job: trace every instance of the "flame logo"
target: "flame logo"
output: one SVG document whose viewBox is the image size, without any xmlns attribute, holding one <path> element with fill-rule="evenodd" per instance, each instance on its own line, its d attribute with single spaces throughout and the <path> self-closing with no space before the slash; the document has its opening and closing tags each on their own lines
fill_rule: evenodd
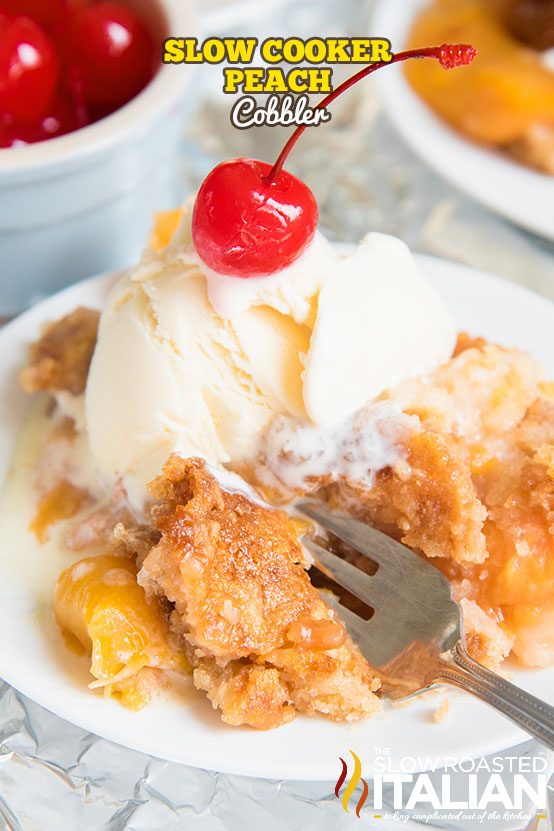
<svg viewBox="0 0 554 831">
<path fill-rule="evenodd" d="M 348 804 L 358 785 L 361 781 L 363 787 L 362 793 L 355 808 L 356 815 L 359 819 L 361 810 L 368 796 L 368 784 L 362 777 L 362 766 L 359 758 L 351 749 L 350 752 L 354 760 L 354 769 L 351 778 L 344 791 L 341 801 L 344 811 L 348 814 Z M 335 787 L 335 797 L 339 797 L 340 790 L 347 776 L 348 770 L 347 763 L 339 756 L 342 768 Z"/>
</svg>

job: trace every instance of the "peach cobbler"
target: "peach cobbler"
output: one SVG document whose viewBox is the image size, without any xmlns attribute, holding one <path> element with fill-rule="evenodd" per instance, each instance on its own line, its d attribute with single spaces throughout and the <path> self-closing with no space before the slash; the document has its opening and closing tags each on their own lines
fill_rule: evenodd
<svg viewBox="0 0 554 831">
<path fill-rule="evenodd" d="M 380 678 L 355 646 L 328 595 L 312 584 L 311 562 L 300 540 L 311 528 L 287 509 L 306 492 L 385 531 L 429 559 L 447 575 L 462 606 L 468 649 L 477 660 L 496 668 L 511 653 L 526 666 L 541 667 L 554 663 L 554 389 L 528 354 L 455 333 L 451 316 L 400 241 L 371 234 L 353 255 L 341 258 L 318 237 L 295 273 L 294 292 L 288 283 L 252 284 L 230 295 L 226 286 L 204 273 L 191 252 L 186 213 L 163 218 L 153 249 L 115 286 L 101 315 L 82 308 L 48 325 L 32 347 L 20 380 L 25 390 L 49 395 L 48 430 L 34 473 L 36 508 L 32 531 L 42 541 L 57 529 L 67 554 L 67 567 L 59 577 L 54 597 L 55 617 L 69 644 L 89 657 L 92 688 L 117 697 L 128 707 L 139 709 L 175 675 L 189 675 L 227 724 L 269 729 L 290 721 L 298 713 L 354 722 L 379 710 Z"/>
<path fill-rule="evenodd" d="M 550 174 L 554 174 L 554 0 L 431 0 L 416 20 L 409 37 L 409 46 L 418 47 L 429 40 L 467 40 L 478 49 L 478 59 L 462 73 L 445 73 L 429 62 L 411 62 L 406 69 L 406 74 L 415 91 L 443 118 L 455 128 L 477 142 L 496 148 L 527 165 Z"/>
</svg>

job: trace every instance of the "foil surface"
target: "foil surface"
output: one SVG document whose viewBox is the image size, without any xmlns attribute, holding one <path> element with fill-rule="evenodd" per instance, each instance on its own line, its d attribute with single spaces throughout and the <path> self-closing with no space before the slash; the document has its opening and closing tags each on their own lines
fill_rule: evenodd
<svg viewBox="0 0 554 831">
<path fill-rule="evenodd" d="M 420 823 L 393 819 L 374 820 L 375 811 L 363 808 L 359 819 L 352 808 L 347 815 L 334 793 L 334 783 L 262 780 L 210 772 L 161 760 L 119 746 L 57 718 L 2 682 L 0 689 L 0 831 L 190 831 L 235 831 L 296 829 L 304 831 L 341 831 L 345 829 L 376 827 L 389 831 L 423 827 Z M 487 831 L 502 829 L 548 831 L 548 819 L 531 819 L 514 824 L 486 819 L 444 821 L 432 818 L 432 813 L 425 827 L 468 830 L 486 827 Z M 536 743 L 530 742 L 512 751 L 497 756 L 536 756 L 541 752 Z M 394 814 L 392 791 L 385 790 L 382 814 Z M 452 795 L 455 801 L 463 783 L 454 781 Z M 554 785 L 550 790 L 551 811 L 554 807 Z M 430 774 L 436 786 L 441 773 Z M 529 804 L 523 811 L 533 814 Z"/>
</svg>

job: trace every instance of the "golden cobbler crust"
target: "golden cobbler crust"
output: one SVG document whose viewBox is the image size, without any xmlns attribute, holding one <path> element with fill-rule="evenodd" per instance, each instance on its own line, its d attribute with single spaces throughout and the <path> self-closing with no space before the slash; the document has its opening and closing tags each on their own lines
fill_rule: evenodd
<svg viewBox="0 0 554 831">
<path fill-rule="evenodd" d="M 418 416 L 422 427 L 406 442 L 406 463 L 380 472 L 371 490 L 344 480 L 322 489 L 320 495 L 337 507 L 352 512 L 430 558 L 451 579 L 457 599 L 463 599 L 468 648 L 478 660 L 496 666 L 511 650 L 529 666 L 546 666 L 554 661 L 554 393 L 552 385 L 544 382 L 538 364 L 526 354 L 462 336 L 454 357 L 427 378 L 407 381 L 389 394 L 407 412 Z"/>
<path fill-rule="evenodd" d="M 26 392 L 31 393 L 44 390 L 52 392 L 66 391 L 76 396 L 84 391 L 97 336 L 99 317 L 98 311 L 80 307 L 68 315 L 45 326 L 40 338 L 32 344 L 29 350 L 29 364 L 20 374 L 21 385 Z"/>
<path fill-rule="evenodd" d="M 268 729 L 291 719 L 296 712 L 319 713 L 335 719 L 357 719 L 377 710 L 378 702 L 372 692 L 380 683 L 308 579 L 306 561 L 294 525 L 283 512 L 263 507 L 242 495 L 222 491 L 202 460 L 173 457 L 165 464 L 163 474 L 152 482 L 152 494 L 158 501 L 154 516 L 161 538 L 145 558 L 138 579 L 148 592 L 162 595 L 174 603 L 173 625 L 190 643 L 196 685 L 205 691 L 226 722 Z M 311 641 L 303 640 L 306 630 L 316 634 Z M 328 624 L 324 630 L 319 624 L 323 619 Z"/>
</svg>

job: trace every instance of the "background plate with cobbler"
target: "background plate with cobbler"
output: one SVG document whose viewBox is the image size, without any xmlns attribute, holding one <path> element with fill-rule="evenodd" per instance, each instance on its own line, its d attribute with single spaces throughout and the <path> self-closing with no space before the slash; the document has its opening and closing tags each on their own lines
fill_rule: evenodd
<svg viewBox="0 0 554 831">
<path fill-rule="evenodd" d="M 70 564 L 62 561 L 54 539 L 39 547 L 29 530 L 23 500 L 16 501 L 6 509 L 22 515 L 8 524 L 0 518 L 3 533 L 0 566 L 0 676 L 30 698 L 65 719 L 112 741 L 165 759 L 214 770 L 259 777 L 304 780 L 333 780 L 338 775 L 338 757 L 351 748 L 363 759 L 364 775 L 371 775 L 376 749 L 390 748 L 392 765 L 404 757 L 428 759 L 474 757 L 508 748 L 527 739 L 525 734 L 480 702 L 448 689 L 397 707 L 386 707 L 382 714 L 361 723 L 350 725 L 300 717 L 277 730 L 263 732 L 224 725 L 207 700 L 187 682 L 138 713 L 126 710 L 115 701 L 89 692 L 87 663 L 66 648 L 52 618 L 52 589 L 61 568 Z M 419 255 L 418 262 L 453 311 L 459 328 L 506 345 L 525 349 L 542 362 L 549 375 L 554 376 L 554 306 L 549 301 L 495 277 L 449 262 Z M 4 404 L 0 416 L 0 480 L 6 479 L 15 441 L 30 403 L 20 390 L 16 377 L 24 361 L 28 343 L 36 337 L 42 323 L 55 319 L 80 305 L 102 308 L 114 277 L 102 276 L 76 285 L 36 306 L 0 331 L 0 398 Z M 524 671 L 505 665 L 517 685 L 554 704 L 554 670 Z M 450 710 L 439 724 L 433 716 L 447 698 Z M 18 530 L 5 534 L 6 525 Z"/>
<path fill-rule="evenodd" d="M 433 169 L 456 187 L 487 207 L 529 231 L 554 240 L 554 177 L 526 167 L 493 150 L 475 143 L 443 122 L 412 89 L 407 81 L 402 67 L 398 66 L 376 75 L 375 84 L 386 112 L 405 142 Z M 429 4 L 426 0 L 378 0 L 369 27 L 372 34 L 390 38 L 394 50 L 404 49 L 414 21 L 423 7 Z"/>
</svg>

